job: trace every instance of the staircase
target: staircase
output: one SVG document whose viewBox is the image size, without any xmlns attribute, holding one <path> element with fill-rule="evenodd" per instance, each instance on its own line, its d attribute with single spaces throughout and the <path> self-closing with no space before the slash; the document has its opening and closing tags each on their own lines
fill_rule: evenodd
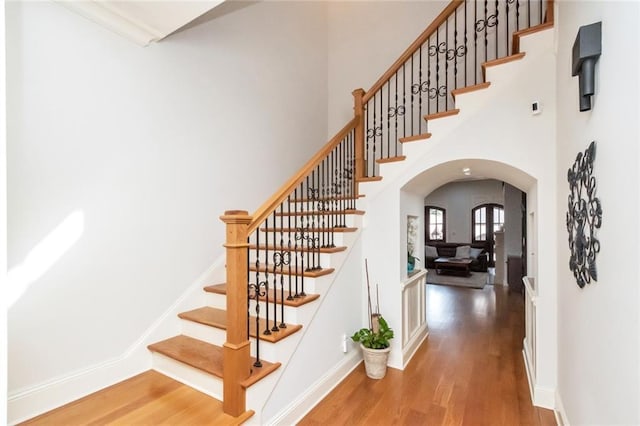
<svg viewBox="0 0 640 426">
<path fill-rule="evenodd" d="M 355 117 L 339 133 L 251 216 L 245 211 L 228 211 L 221 218 L 227 226 L 226 257 L 226 283 L 213 283 L 203 289 L 203 306 L 178 315 L 183 334 L 149 345 L 154 369 L 223 401 L 225 412 L 237 417 L 256 414 L 250 421 L 262 422 L 261 409 L 275 389 L 283 369 L 296 353 L 297 348 L 360 233 L 364 211 L 358 209 L 361 184 L 374 185 L 383 178 L 380 174 L 380 165 L 405 161 L 404 144 L 423 143 L 431 137 L 427 125 L 435 120 L 459 115 L 454 103 L 457 96 L 475 91 L 490 90 L 490 82 L 486 81 L 486 69 L 522 59 L 526 53 L 519 51 L 521 37 L 553 27 L 553 3 L 547 0 L 484 2 L 454 0 L 366 93 L 362 88 L 353 92 Z"/>
</svg>

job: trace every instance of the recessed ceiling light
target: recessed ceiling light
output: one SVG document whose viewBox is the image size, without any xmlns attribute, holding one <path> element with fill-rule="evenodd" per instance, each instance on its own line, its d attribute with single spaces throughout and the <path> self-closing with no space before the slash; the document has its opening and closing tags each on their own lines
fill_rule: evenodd
<svg viewBox="0 0 640 426">
<path fill-rule="evenodd" d="M 462 171 L 466 176 L 467 174 L 467 176 L 471 174 L 471 169 L 467 167 L 466 167 L 462 169 Z"/>
</svg>

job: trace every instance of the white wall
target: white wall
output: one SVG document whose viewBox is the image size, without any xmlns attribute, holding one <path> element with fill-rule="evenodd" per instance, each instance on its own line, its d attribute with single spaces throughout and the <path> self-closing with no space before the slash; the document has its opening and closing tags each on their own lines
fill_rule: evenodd
<svg viewBox="0 0 640 426">
<path fill-rule="evenodd" d="M 555 57 L 552 50 L 553 32 L 547 31 L 525 38 L 521 44 L 527 55 L 523 60 L 491 68 L 487 71 L 487 78 L 492 84 L 488 90 L 460 96 L 456 100 L 456 107 L 461 108 L 458 116 L 435 121 L 428 125 L 433 136 L 426 142 L 408 144 L 402 148 L 407 161 L 381 165 L 382 182 L 361 184 L 367 215 L 368 226 L 364 228 L 364 254 L 372 264 L 386 266 L 378 273 L 380 282 L 388 283 L 380 297 L 393 298 L 402 276 L 396 264 L 387 259 L 400 259 L 400 266 L 407 261 L 396 253 L 402 242 L 403 228 L 393 225 L 399 223 L 396 203 L 401 200 L 397 194 L 402 190 L 423 196 L 447 181 L 462 177 L 463 164 L 487 177 L 506 181 L 531 194 L 534 203 L 529 208 L 545 226 L 537 228 L 538 246 L 546 248 L 538 253 L 540 268 L 531 272 L 539 284 L 537 301 L 540 314 L 538 320 L 537 370 L 534 377 L 535 403 L 553 407 L 556 381 L 556 265 L 557 219 L 556 173 L 548 164 L 555 162 Z M 546 107 L 542 114 L 533 117 L 528 110 L 532 99 L 540 100 Z"/>
<path fill-rule="evenodd" d="M 638 206 L 639 200 L 639 109 L 638 103 L 640 66 L 638 61 L 640 6 L 637 2 L 581 1 L 561 1 L 558 9 L 557 118 L 558 218 L 564 218 L 569 188 L 566 176 L 578 153 L 584 151 L 592 140 L 597 142 L 594 175 L 597 182 L 596 194 L 602 202 L 603 218 L 602 228 L 597 233 L 601 248 L 596 260 L 599 280 L 579 289 L 568 267 L 569 253 L 564 219 L 557 222 L 558 268 L 558 390 L 561 402 L 560 408 L 569 424 L 602 424 L 617 425 L 640 424 L 640 320 L 638 314 L 640 298 Z M 578 78 L 571 76 L 572 47 L 579 27 L 602 20 L 602 54 L 596 67 L 596 83 L 591 112 L 578 112 Z"/>
<path fill-rule="evenodd" d="M 447 5 L 448 1 L 433 0 L 427 1 L 409 1 L 395 2 L 376 0 L 367 2 L 351 1 L 330 1 L 328 10 L 329 22 L 329 68 L 328 85 L 329 89 L 328 108 L 329 133 L 333 134 L 353 118 L 353 102 L 352 91 L 358 88 L 368 90 Z"/>
<path fill-rule="evenodd" d="M 489 203 L 504 204 L 502 182 L 496 180 L 488 179 L 484 180 L 461 182 L 451 182 L 431 192 L 424 200 L 424 205 L 431 205 L 444 208 L 446 213 L 447 242 L 471 242 L 471 210 L 479 205 Z"/>
<path fill-rule="evenodd" d="M 6 173 L 1 173 L 0 178 L 0 241 L 3 241 L 0 245 L 0 423 L 5 423 L 7 418 L 7 400 L 6 396 L 7 388 L 7 309 L 6 301 L 8 300 L 6 276 L 7 246 L 6 247 L 7 225 L 6 219 L 7 210 Z M 6 68 L 5 55 L 5 21 L 4 17 L 5 13 L 4 6 L 0 10 L 0 82 L 0 103 L 0 117 L 3 117 L 0 121 L 0 170 L 6 170 L 6 85 L 5 72 Z"/>
<path fill-rule="evenodd" d="M 325 3 L 254 3 L 177 34 L 151 47 L 141 48 L 51 2 L 10 2 L 6 3 L 8 104 L 8 267 L 14 274 L 22 268 L 31 274 L 44 263 L 40 276 L 28 275 L 24 289 L 14 281 L 10 289 L 15 300 L 9 311 L 9 387 L 11 395 L 24 395 L 95 369 L 122 355 L 223 252 L 224 227 L 218 218 L 226 209 L 255 209 L 327 141 L 327 28 Z M 98 388 L 118 379 L 113 375 L 91 385 Z"/>
</svg>

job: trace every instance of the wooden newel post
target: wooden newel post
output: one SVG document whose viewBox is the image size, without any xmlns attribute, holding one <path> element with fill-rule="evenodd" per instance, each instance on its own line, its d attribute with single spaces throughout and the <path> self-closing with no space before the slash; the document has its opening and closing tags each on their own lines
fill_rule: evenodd
<svg viewBox="0 0 640 426">
<path fill-rule="evenodd" d="M 226 211 L 221 219 L 226 225 L 226 281 L 227 292 L 226 297 L 226 308 L 227 320 L 226 341 L 223 348 L 223 409 L 225 413 L 236 417 L 246 411 L 245 389 L 241 386 L 241 382 L 249 377 L 251 368 L 250 353 L 250 343 L 247 336 L 248 276 L 248 226 L 252 220 L 247 211 Z"/>
<path fill-rule="evenodd" d="M 363 178 L 366 174 L 365 155 L 365 139 L 363 98 L 365 91 L 360 88 L 353 91 L 352 93 L 354 97 L 354 112 L 355 116 L 358 120 L 355 130 L 355 179 Z"/>
</svg>

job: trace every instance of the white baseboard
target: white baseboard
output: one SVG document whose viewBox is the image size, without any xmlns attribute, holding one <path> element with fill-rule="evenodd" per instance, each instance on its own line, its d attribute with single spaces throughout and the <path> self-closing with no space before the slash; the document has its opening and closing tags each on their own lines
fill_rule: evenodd
<svg viewBox="0 0 640 426">
<path fill-rule="evenodd" d="M 342 361 L 320 378 L 295 400 L 273 417 L 264 423 L 268 425 L 291 425 L 295 424 L 301 419 L 319 402 L 328 394 L 348 375 L 361 363 L 362 359 L 360 351 L 351 351 Z"/>
<path fill-rule="evenodd" d="M 530 359 L 527 352 L 524 348 L 522 352 L 529 386 L 531 399 L 534 406 L 555 410 L 556 400 L 556 394 L 555 389 L 545 387 L 537 385 L 534 377 L 533 377 L 530 363 Z"/>
<path fill-rule="evenodd" d="M 217 271 L 224 268 L 224 255 L 218 259 L 202 274 L 188 288 L 122 355 L 82 369 L 49 380 L 29 387 L 8 392 L 7 405 L 7 423 L 11 425 L 24 421 L 97 391 L 145 371 L 151 369 L 151 355 L 146 348 L 148 344 L 155 342 L 179 333 L 179 323 L 176 319 L 176 315 L 199 298 L 204 298 L 203 286 L 211 282 Z"/>
<path fill-rule="evenodd" d="M 570 426 L 570 423 L 567 417 L 565 409 L 563 404 L 562 399 L 558 390 L 556 390 L 555 400 L 556 406 L 555 415 L 558 426 Z"/>
<path fill-rule="evenodd" d="M 402 369 L 406 368 L 406 367 L 413 357 L 420 346 L 428 336 L 428 328 L 426 322 L 418 331 L 409 341 L 403 350 L 403 365 Z"/>
</svg>

